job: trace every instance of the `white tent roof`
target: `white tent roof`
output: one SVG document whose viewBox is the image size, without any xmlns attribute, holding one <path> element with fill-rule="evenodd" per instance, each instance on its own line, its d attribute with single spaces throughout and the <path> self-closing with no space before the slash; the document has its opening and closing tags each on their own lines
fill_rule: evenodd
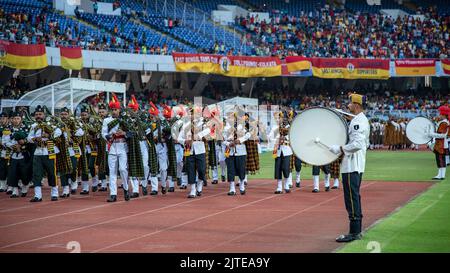
<svg viewBox="0 0 450 273">
<path fill-rule="evenodd" d="M 109 102 L 109 93 L 112 92 L 122 94 L 124 98 L 123 103 L 126 105 L 125 97 L 126 93 L 126 85 L 123 83 L 119 83 L 86 79 L 72 78 L 68 78 L 32 91 L 28 92 L 17 101 L 14 107 L 23 106 L 29 106 L 31 112 L 37 105 L 46 106 L 54 113 L 55 109 L 60 109 L 67 106 L 73 112 L 82 101 L 87 98 L 103 92 L 107 92 L 107 98 Z"/>
<path fill-rule="evenodd" d="M 253 111 L 258 109 L 258 99 L 252 98 L 239 97 L 235 97 L 230 99 L 219 102 L 217 104 L 220 108 L 222 112 L 222 114 L 228 113 L 230 111 L 234 111 L 234 109 L 235 105 L 252 106 Z"/>
</svg>

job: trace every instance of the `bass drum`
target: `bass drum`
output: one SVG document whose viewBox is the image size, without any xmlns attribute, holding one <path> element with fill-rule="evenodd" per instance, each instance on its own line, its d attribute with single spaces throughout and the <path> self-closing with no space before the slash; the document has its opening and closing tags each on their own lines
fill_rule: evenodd
<svg viewBox="0 0 450 273">
<path fill-rule="evenodd" d="M 313 107 L 301 112 L 296 116 L 291 125 L 289 135 L 291 146 L 296 156 L 303 161 L 311 165 L 318 166 L 326 165 L 338 159 L 339 155 L 333 153 L 325 146 L 338 145 L 344 146 L 348 141 L 348 125 L 346 120 L 337 111 L 322 107 Z"/>
<path fill-rule="evenodd" d="M 424 117 L 419 116 L 409 121 L 406 127 L 406 135 L 409 140 L 413 143 L 419 145 L 426 144 L 434 139 L 428 136 L 428 132 L 434 132 L 435 130 L 435 124 L 430 120 Z"/>
</svg>

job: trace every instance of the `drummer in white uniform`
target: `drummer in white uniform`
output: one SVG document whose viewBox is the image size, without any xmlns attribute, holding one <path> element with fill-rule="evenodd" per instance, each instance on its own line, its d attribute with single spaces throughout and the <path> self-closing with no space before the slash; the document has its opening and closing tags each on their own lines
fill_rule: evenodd
<svg viewBox="0 0 450 273">
<path fill-rule="evenodd" d="M 330 151 L 336 154 L 344 154 L 341 165 L 342 183 L 344 191 L 345 206 L 348 213 L 350 222 L 349 233 L 346 235 L 341 235 L 335 240 L 338 242 L 349 242 L 361 238 L 362 224 L 362 213 L 360 195 L 360 187 L 363 174 L 365 170 L 366 152 L 369 145 L 370 126 L 367 118 L 363 112 L 364 96 L 357 94 L 352 94 L 350 97 L 349 111 L 356 116 L 351 120 L 348 131 L 349 137 L 349 143 L 343 146 L 335 145 L 330 146 Z"/>
</svg>

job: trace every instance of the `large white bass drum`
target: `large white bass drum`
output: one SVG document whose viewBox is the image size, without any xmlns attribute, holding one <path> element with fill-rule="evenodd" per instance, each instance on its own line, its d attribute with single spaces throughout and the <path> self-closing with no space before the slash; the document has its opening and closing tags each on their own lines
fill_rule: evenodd
<svg viewBox="0 0 450 273">
<path fill-rule="evenodd" d="M 303 161 L 311 165 L 318 166 L 326 165 L 338 159 L 339 156 L 329 151 L 329 146 L 334 145 L 338 145 L 342 146 L 348 143 L 348 126 L 347 122 L 340 113 L 330 109 L 321 107 L 314 107 L 305 110 L 299 113 L 292 122 L 289 134 L 290 144 L 296 156 Z"/>
</svg>

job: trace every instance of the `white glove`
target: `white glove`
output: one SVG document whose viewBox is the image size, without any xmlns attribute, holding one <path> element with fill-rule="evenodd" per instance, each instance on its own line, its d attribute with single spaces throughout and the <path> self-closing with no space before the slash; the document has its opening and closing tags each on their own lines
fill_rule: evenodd
<svg viewBox="0 0 450 273">
<path fill-rule="evenodd" d="M 333 153 L 337 155 L 339 155 L 341 153 L 341 149 L 339 145 L 333 145 L 331 146 L 330 146 L 329 150 Z"/>
</svg>

